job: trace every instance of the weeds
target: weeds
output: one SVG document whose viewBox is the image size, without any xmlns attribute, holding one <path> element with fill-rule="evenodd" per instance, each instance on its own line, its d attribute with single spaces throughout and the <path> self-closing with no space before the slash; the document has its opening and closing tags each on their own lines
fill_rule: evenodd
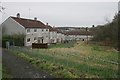
<svg viewBox="0 0 120 80">
<path fill-rule="evenodd" d="M 83 42 L 77 42 L 77 44 L 74 43 L 74 46 L 69 48 L 68 47 L 64 48 L 60 48 L 59 45 L 62 46 L 59 44 L 54 46 L 58 46 L 57 48 L 53 46 L 50 48 L 46 50 L 47 49 L 42 49 L 38 50 L 38 49 L 33 50 L 22 48 L 24 49 L 14 49 L 11 51 L 15 51 L 16 55 L 17 55 L 23 58 L 28 61 L 32 64 L 40 68 L 48 71 L 52 73 L 58 77 L 71 78 L 77 78 L 81 77 L 82 78 L 97 77 L 105 78 L 109 77 L 110 78 L 114 78 L 118 77 L 118 69 L 117 65 L 102 61 L 105 60 L 110 60 L 110 61 L 114 60 L 115 62 L 119 61 L 117 59 L 117 53 L 113 51 L 112 52 L 108 51 L 103 47 L 96 45 L 87 45 Z M 62 47 L 64 47 L 63 44 Z"/>
</svg>

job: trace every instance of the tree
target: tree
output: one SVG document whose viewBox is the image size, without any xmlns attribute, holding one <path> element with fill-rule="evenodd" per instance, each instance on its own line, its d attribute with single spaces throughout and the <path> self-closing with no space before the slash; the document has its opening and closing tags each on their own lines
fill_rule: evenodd
<svg viewBox="0 0 120 80">
<path fill-rule="evenodd" d="M 106 42 L 107 45 L 112 46 L 116 48 L 118 47 L 118 22 L 117 21 L 118 17 L 118 13 L 117 15 L 115 14 L 114 18 L 111 22 L 107 20 L 109 19 L 106 20 L 108 21 L 107 24 L 101 25 L 98 26 L 94 28 L 94 34 L 93 41 L 102 42 L 103 42 L 104 45 Z"/>
<path fill-rule="evenodd" d="M 2 36 L 2 47 L 5 47 L 6 41 L 9 41 L 11 46 L 12 45 L 14 44 L 16 46 L 24 46 L 24 41 L 25 35 L 23 34 L 15 34 L 11 35 L 6 35 Z"/>
</svg>

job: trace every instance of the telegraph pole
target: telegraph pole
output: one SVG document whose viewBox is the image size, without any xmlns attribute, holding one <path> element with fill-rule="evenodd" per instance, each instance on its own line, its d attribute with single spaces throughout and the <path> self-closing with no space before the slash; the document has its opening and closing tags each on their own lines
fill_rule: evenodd
<svg viewBox="0 0 120 80">
<path fill-rule="evenodd" d="M 30 11 L 31 9 L 29 7 L 29 19 L 30 17 Z"/>
<path fill-rule="evenodd" d="M 1 1 L 0 4 L 0 12 L 2 13 L 5 9 L 5 7 L 3 7 Z"/>
<path fill-rule="evenodd" d="M 86 27 L 86 31 L 87 41 L 87 45 L 88 43 L 88 27 Z"/>
</svg>

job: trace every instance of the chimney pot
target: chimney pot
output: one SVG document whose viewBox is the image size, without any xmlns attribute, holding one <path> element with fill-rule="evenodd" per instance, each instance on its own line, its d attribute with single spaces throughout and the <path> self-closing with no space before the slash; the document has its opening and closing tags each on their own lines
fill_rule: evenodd
<svg viewBox="0 0 120 80">
<path fill-rule="evenodd" d="M 20 18 L 20 13 L 17 13 L 17 18 Z"/>
<path fill-rule="evenodd" d="M 37 19 L 37 17 L 34 17 L 35 22 Z"/>
<path fill-rule="evenodd" d="M 45 24 L 48 26 L 48 23 Z"/>
</svg>

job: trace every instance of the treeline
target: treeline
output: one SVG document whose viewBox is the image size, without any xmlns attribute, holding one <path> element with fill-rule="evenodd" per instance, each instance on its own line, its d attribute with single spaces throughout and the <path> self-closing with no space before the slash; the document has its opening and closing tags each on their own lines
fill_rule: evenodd
<svg viewBox="0 0 120 80">
<path fill-rule="evenodd" d="M 118 17 L 119 17 L 117 13 L 114 17 L 115 18 L 111 21 L 113 22 L 108 22 L 107 24 L 103 25 L 99 25 L 95 27 L 94 26 L 91 28 L 91 32 L 92 31 L 94 36 L 92 40 L 92 41 L 97 42 L 102 45 L 112 46 L 113 47 L 117 48 L 118 46 Z"/>
</svg>

